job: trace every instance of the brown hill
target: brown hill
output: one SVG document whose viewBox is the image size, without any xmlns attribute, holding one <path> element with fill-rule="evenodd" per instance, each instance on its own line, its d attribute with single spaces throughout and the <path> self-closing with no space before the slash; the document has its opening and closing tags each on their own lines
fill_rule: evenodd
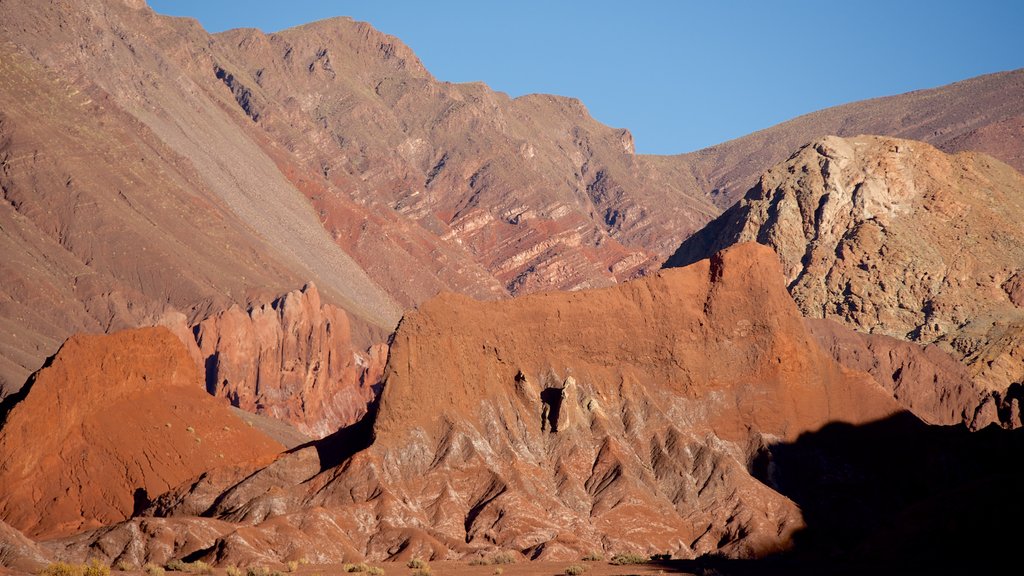
<svg viewBox="0 0 1024 576">
<path fill-rule="evenodd" d="M 199 371 L 181 343 L 166 328 L 146 328 L 99 336 L 75 336 L 65 343 L 50 363 L 36 374 L 23 390 L 5 401 L 0 441 L 0 519 L 36 539 L 63 535 L 123 520 L 147 505 L 149 499 L 209 469 L 249 461 L 270 461 L 283 447 L 248 426 L 203 391 Z"/>
<path fill-rule="evenodd" d="M 737 201 L 755 184 L 762 173 L 787 158 L 800 146 L 828 135 L 847 137 L 869 134 L 924 141 L 946 152 L 973 150 L 988 153 L 1024 174 L 1024 69 L 976 77 L 941 87 L 893 96 L 860 101 L 811 113 L 740 138 L 671 159 L 687 166 L 701 189 L 712 194 L 718 207 L 727 208 Z"/>
<path fill-rule="evenodd" d="M 1020 332 L 1024 318 L 1017 289 L 1024 260 L 1024 238 L 1017 223 L 1024 217 L 1024 175 L 982 154 L 947 155 L 924 143 L 875 137 L 841 138 L 829 137 L 802 148 L 790 160 L 768 171 L 747 197 L 686 242 L 667 264 L 684 265 L 733 243 L 755 240 L 773 247 L 780 255 L 791 294 L 806 316 L 834 319 L 858 330 L 936 346 L 966 365 L 978 387 L 1005 395 L 1010 384 L 1022 381 Z"/>
<path fill-rule="evenodd" d="M 147 513 L 182 518 L 198 514 L 247 527 L 178 551 L 220 562 L 266 562 L 304 555 L 321 562 L 358 558 L 456 557 L 502 549 L 520 552 L 531 558 L 576 558 L 587 550 L 669 552 L 684 557 L 716 551 L 736 556 L 757 555 L 789 546 L 791 534 L 803 525 L 797 507 L 748 473 L 748 464 L 770 443 L 789 440 L 834 421 L 862 423 L 898 412 L 897 404 L 866 374 L 847 371 L 817 346 L 785 289 L 777 258 L 766 248 L 751 244 L 735 247 L 706 261 L 607 289 L 534 295 L 503 302 L 481 302 L 446 293 L 404 317 L 391 348 L 385 388 L 376 413 L 356 426 L 290 454 L 254 474 L 210 478 L 180 487 L 157 500 Z M 128 548 L 98 544 L 125 540 L 126 524 L 79 541 L 116 556 Z"/>
</svg>

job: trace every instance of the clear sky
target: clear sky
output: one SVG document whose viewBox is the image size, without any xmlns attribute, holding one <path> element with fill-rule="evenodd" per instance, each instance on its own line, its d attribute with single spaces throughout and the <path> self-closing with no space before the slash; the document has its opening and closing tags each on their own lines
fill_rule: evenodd
<svg viewBox="0 0 1024 576">
<path fill-rule="evenodd" d="M 527 0 L 505 1 L 305 0 L 149 0 L 159 13 L 196 17 L 211 33 L 237 27 L 254 27 L 269 32 L 341 14 L 365 21 L 409 44 L 437 79 L 456 82 L 482 81 L 513 96 L 538 92 L 580 97 L 595 118 L 611 126 L 631 129 L 638 152 L 664 154 L 686 152 L 721 142 L 818 109 L 851 101 L 938 86 L 982 74 L 1024 67 L 1024 0 L 924 1 L 769 1 Z"/>
</svg>

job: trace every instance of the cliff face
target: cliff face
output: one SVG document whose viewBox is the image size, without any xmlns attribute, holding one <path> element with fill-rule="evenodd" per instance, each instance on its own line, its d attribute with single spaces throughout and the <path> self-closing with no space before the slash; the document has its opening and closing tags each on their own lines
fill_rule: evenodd
<svg viewBox="0 0 1024 576">
<path fill-rule="evenodd" d="M 391 349 L 384 390 L 377 410 L 360 424 L 292 453 L 260 471 L 233 477 L 211 477 L 165 494 L 148 512 L 175 522 L 202 509 L 211 518 L 250 526 L 244 536 L 222 536 L 206 543 L 220 561 L 266 561 L 282 555 L 284 533 L 290 534 L 290 553 L 309 553 L 320 561 L 338 561 L 356 554 L 374 559 L 421 556 L 445 558 L 506 548 L 537 558 L 574 558 L 591 550 L 669 552 L 685 558 L 712 551 L 743 557 L 789 547 L 791 534 L 803 525 L 798 507 L 748 471 L 773 443 L 788 441 L 833 421 L 860 423 L 883 418 L 900 410 L 892 397 L 865 373 L 850 372 L 833 361 L 815 342 L 784 287 L 778 260 L 769 249 L 748 243 L 708 260 L 608 289 L 535 295 L 499 302 L 480 302 L 456 295 L 441 295 L 403 318 Z M 329 533 L 330 546 L 316 545 L 307 526 Z"/>
<path fill-rule="evenodd" d="M 308 435 L 320 438 L 355 422 L 366 413 L 367 404 L 376 397 L 387 354 L 387 345 L 374 345 L 364 352 L 357 352 L 351 335 L 348 315 L 341 309 L 322 302 L 316 286 L 311 284 L 266 304 L 255 307 L 247 313 L 235 306 L 205 320 L 194 329 L 205 370 L 206 389 L 213 395 L 226 398 L 234 405 L 247 411 L 268 415 L 291 423 Z"/>
<path fill-rule="evenodd" d="M 860 331 L 888 335 L 913 342 L 936 345 L 966 365 L 972 378 L 983 389 L 1003 393 L 1013 383 L 1022 381 L 1020 334 L 1024 315 L 1015 294 L 1024 261 L 1024 235 L 1017 224 L 1024 215 L 1024 175 L 985 155 L 966 153 L 949 156 L 924 143 L 873 137 L 845 139 L 830 137 L 804 147 L 788 161 L 768 171 L 743 200 L 682 245 L 667 265 L 687 263 L 733 243 L 756 240 L 772 247 L 779 253 L 790 292 L 806 316 L 834 319 Z"/>
<path fill-rule="evenodd" d="M 147 328 L 100 336 L 77 336 L 69 340 L 47 366 L 40 370 L 22 392 L 5 402 L 0 441 L 0 519 L 36 539 L 50 538 L 120 521 L 147 506 L 149 499 L 209 469 L 251 461 L 268 462 L 284 447 L 251 428 L 202 390 L 200 374 L 181 342 L 165 328 Z"/>
</svg>

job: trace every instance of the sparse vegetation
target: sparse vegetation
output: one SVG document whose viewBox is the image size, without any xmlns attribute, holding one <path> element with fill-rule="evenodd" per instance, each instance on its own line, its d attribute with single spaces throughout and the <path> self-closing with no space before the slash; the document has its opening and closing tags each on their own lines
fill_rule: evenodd
<svg viewBox="0 0 1024 576">
<path fill-rule="evenodd" d="M 184 572 L 190 574 L 194 574 L 205 575 L 212 574 L 213 570 L 212 566 L 203 561 L 187 562 L 179 559 L 175 559 L 168 562 L 165 566 L 167 570 L 173 571 Z"/>
<path fill-rule="evenodd" d="M 148 563 L 143 567 L 143 571 L 149 576 L 164 576 L 165 572 L 164 568 L 158 565 L 152 563 Z"/>
<path fill-rule="evenodd" d="M 579 565 L 569 565 L 564 571 L 565 576 L 579 576 L 583 574 L 586 570 L 585 566 Z"/>
<path fill-rule="evenodd" d="M 604 560 L 604 556 L 600 553 L 596 552 L 590 552 L 581 559 L 582 561 L 587 562 L 600 562 Z"/>
<path fill-rule="evenodd" d="M 513 564 L 517 561 L 513 554 L 503 552 L 496 555 L 491 559 L 491 563 L 496 565 L 509 564 Z"/>
<path fill-rule="evenodd" d="M 50 564 L 38 572 L 38 576 L 81 576 L 85 566 L 61 562 L 56 562 Z"/>
<path fill-rule="evenodd" d="M 225 571 L 227 576 L 243 576 L 243 571 L 236 566 L 228 566 Z"/>
<path fill-rule="evenodd" d="M 640 554 L 632 553 L 621 553 L 613 556 L 609 563 L 616 565 L 625 565 L 642 564 L 648 562 L 648 557 Z"/>
<path fill-rule="evenodd" d="M 367 574 L 371 576 L 384 576 L 385 572 L 383 568 L 375 566 L 369 566 L 367 570 Z"/>
<path fill-rule="evenodd" d="M 496 576 L 500 576 L 502 573 L 503 575 L 503 568 L 501 567 L 496 567 L 493 572 L 493 574 Z"/>
<path fill-rule="evenodd" d="M 343 566 L 344 571 L 350 573 L 355 573 L 368 572 L 369 568 L 367 564 L 363 563 L 354 564 L 348 563 Z"/>
<path fill-rule="evenodd" d="M 297 571 L 300 563 L 296 560 L 291 560 L 286 563 L 286 568 L 288 573 L 293 573 Z"/>
<path fill-rule="evenodd" d="M 429 571 L 429 566 L 425 560 L 418 558 L 411 558 L 407 563 L 407 567 L 411 569 L 420 569 L 427 568 Z"/>
<path fill-rule="evenodd" d="M 76 564 L 61 562 L 52 563 L 39 572 L 39 576 L 110 576 L 111 567 L 97 559 L 92 559 L 88 562 L 83 564 Z"/>
<path fill-rule="evenodd" d="M 650 556 L 650 560 L 655 562 L 660 561 L 666 561 L 671 560 L 672 556 L 670 553 L 666 553 L 662 554 L 654 554 Z"/>
<path fill-rule="evenodd" d="M 252 566 L 246 569 L 246 576 L 270 576 L 271 572 L 267 567 L 263 566 Z"/>
<path fill-rule="evenodd" d="M 469 560 L 469 565 L 474 566 L 483 566 L 491 564 L 486 558 L 481 557 L 477 557 Z"/>
<path fill-rule="evenodd" d="M 114 564 L 113 568 L 118 571 L 124 572 L 133 571 L 137 568 L 131 563 L 126 560 L 121 559 Z"/>
</svg>

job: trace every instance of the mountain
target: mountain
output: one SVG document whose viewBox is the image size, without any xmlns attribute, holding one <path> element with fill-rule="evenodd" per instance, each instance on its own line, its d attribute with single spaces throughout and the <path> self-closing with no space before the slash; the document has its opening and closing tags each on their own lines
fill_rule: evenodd
<svg viewBox="0 0 1024 576">
<path fill-rule="evenodd" d="M 868 134 L 923 141 L 949 153 L 972 150 L 988 154 L 1024 173 L 1024 69 L 981 76 L 937 88 L 855 102 L 814 112 L 731 141 L 677 157 L 672 160 L 687 165 L 701 189 L 713 195 L 716 205 L 726 209 L 740 199 L 754 185 L 763 172 L 788 158 L 792 152 L 807 143 L 828 135 L 850 137 Z"/>
<path fill-rule="evenodd" d="M 452 294 L 440 295 L 404 318 L 394 338 L 380 405 L 360 424 L 283 457 L 261 470 L 185 484 L 157 499 L 143 515 L 111 529 L 80 534 L 72 545 L 142 563 L 141 551 L 165 556 L 146 540 L 127 546 L 141 524 L 198 522 L 187 533 L 208 535 L 172 552 L 223 563 L 264 563 L 305 555 L 317 562 L 420 557 L 442 559 L 506 549 L 532 558 L 573 559 L 592 550 L 666 552 L 685 558 L 712 551 L 745 558 L 785 549 L 803 524 L 798 507 L 750 474 L 750 463 L 772 443 L 790 441 L 829 422 L 867 423 L 900 412 L 898 404 L 869 375 L 840 367 L 816 344 L 785 289 L 778 258 L 767 248 L 747 243 L 698 263 L 605 289 L 532 295 L 499 302 L 483 302 Z"/>
<path fill-rule="evenodd" d="M 4 2 L 0 7 L 3 22 L 2 161 L 6 252 L 20 256 L 5 260 L 3 355 L 4 390 L 14 390 L 71 332 L 102 331 L 153 323 L 170 310 L 184 312 L 190 325 L 236 304 L 247 311 L 313 280 L 327 302 L 351 314 L 359 352 L 385 338 L 404 309 L 447 289 L 489 298 L 536 290 L 610 284 L 656 266 L 684 236 L 718 212 L 691 186 L 646 167 L 646 161 L 633 155 L 630 134 L 595 123 L 576 100 L 543 96 L 512 99 L 479 85 L 453 85 L 434 80 L 404 44 L 361 23 L 339 18 L 271 35 L 245 30 L 210 36 L 192 20 L 161 17 L 139 3 L 92 0 L 84 2 Z"/>
<path fill-rule="evenodd" d="M 1024 215 L 1024 175 L 987 155 L 976 153 L 948 155 L 925 143 L 878 137 L 826 137 L 802 148 L 787 161 L 767 171 L 745 198 L 683 244 L 666 265 L 686 265 L 731 244 L 756 240 L 775 249 L 781 258 L 789 291 L 806 317 L 832 319 L 860 331 L 936 346 L 964 364 L 977 387 L 1009 397 L 1011 386 L 1024 380 L 1019 362 L 1024 314 L 1020 289 L 1024 256 L 1024 236 L 1016 224 Z"/>
<path fill-rule="evenodd" d="M 209 35 L 194 20 L 159 16 L 140 2 L 108 0 L 7 1 L 0 6 L 4 82 L 0 84 L 0 151 L 3 229 L 5 282 L 0 293 L 0 395 L 15 390 L 68 336 L 157 323 L 167 313 L 182 312 L 190 327 L 235 305 L 247 313 L 313 281 L 326 302 L 350 315 L 354 354 L 364 356 L 393 329 L 402 312 L 445 290 L 490 299 L 545 290 L 606 286 L 654 270 L 684 240 L 745 190 L 745 181 L 805 142 L 832 132 L 897 133 L 1011 156 L 1019 151 L 1021 72 L 988 76 L 929 91 L 834 108 L 698 153 L 673 157 L 636 155 L 629 132 L 596 123 L 578 100 L 538 94 L 512 99 L 479 83 L 452 84 L 435 79 L 405 44 L 364 24 L 340 17 L 267 35 L 251 29 Z"/>
<path fill-rule="evenodd" d="M 155 327 L 98 336 L 76 336 L 63 345 L 47 366 L 38 372 L 19 394 L 9 397 L 0 408 L 0 487 L 0 518 L 29 537 L 40 539 L 62 536 L 126 519 L 149 504 L 149 499 L 212 468 L 272 460 L 284 447 L 241 420 L 203 390 L 199 371 L 184 345 L 167 328 Z"/>
</svg>

